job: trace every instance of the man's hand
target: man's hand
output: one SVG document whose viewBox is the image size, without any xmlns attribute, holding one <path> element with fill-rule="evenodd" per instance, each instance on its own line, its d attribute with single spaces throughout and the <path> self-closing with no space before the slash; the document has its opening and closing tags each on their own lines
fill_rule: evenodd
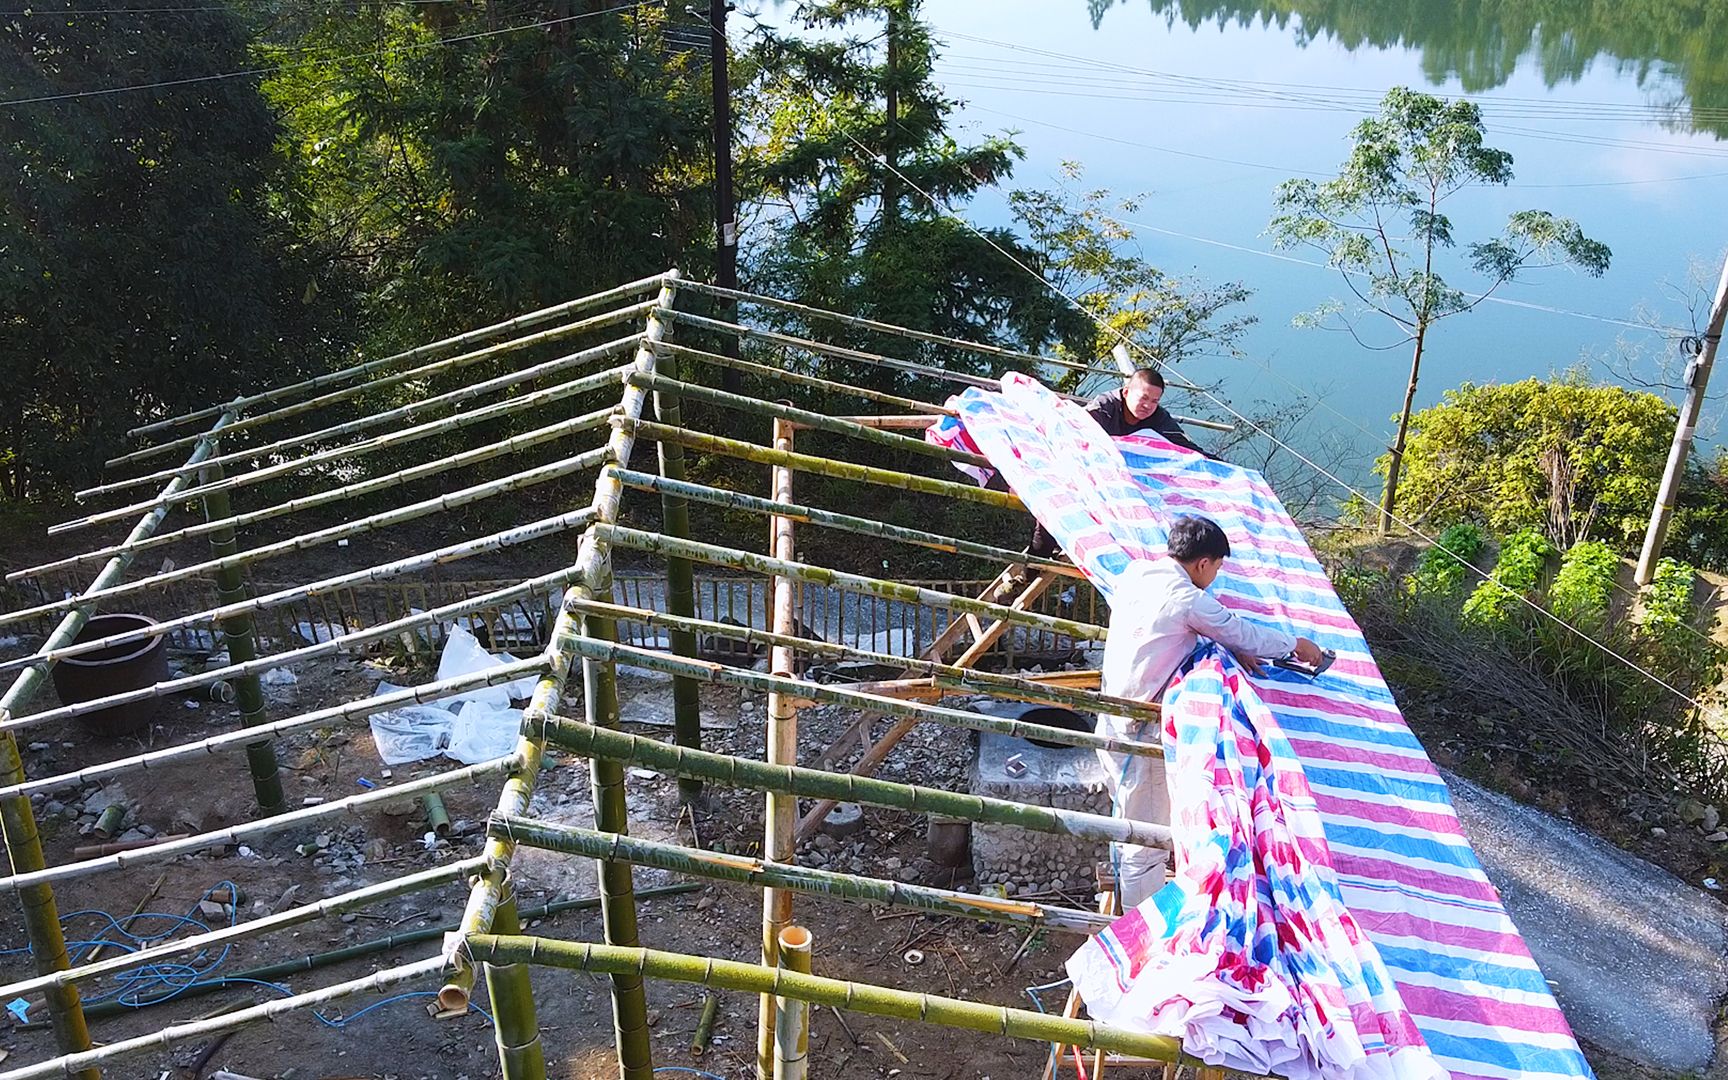
<svg viewBox="0 0 1728 1080">
<path fill-rule="evenodd" d="M 1260 676 L 1265 674 L 1264 666 L 1260 658 L 1241 651 L 1231 650 L 1232 654 L 1242 668 L 1252 675 Z"/>
<path fill-rule="evenodd" d="M 1324 660 L 1323 650 L 1314 642 L 1306 638 L 1298 637 L 1293 652 L 1297 660 L 1310 667 L 1318 667 Z"/>
</svg>

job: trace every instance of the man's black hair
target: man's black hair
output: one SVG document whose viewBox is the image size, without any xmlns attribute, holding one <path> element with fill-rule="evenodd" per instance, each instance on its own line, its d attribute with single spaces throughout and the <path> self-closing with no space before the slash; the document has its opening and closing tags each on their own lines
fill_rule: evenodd
<svg viewBox="0 0 1728 1080">
<path fill-rule="evenodd" d="M 1217 523 L 1206 517 L 1183 515 L 1174 519 L 1169 532 L 1168 551 L 1172 558 L 1184 563 L 1203 558 L 1227 558 L 1231 553 L 1230 543 L 1225 533 Z"/>
<path fill-rule="evenodd" d="M 1154 368 L 1139 368 L 1128 377 L 1128 382 L 1146 381 L 1161 389 L 1166 387 L 1165 378 Z"/>
</svg>

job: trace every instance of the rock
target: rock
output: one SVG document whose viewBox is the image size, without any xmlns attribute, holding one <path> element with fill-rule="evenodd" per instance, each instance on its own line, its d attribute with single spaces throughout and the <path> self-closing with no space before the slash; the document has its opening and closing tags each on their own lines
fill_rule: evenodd
<svg viewBox="0 0 1728 1080">
<path fill-rule="evenodd" d="M 138 828 L 134 827 L 127 830 L 121 834 L 116 838 L 116 842 L 129 842 L 149 839 L 149 837 Z"/>
<path fill-rule="evenodd" d="M 1667 836 L 1667 829 L 1657 826 L 1650 829 L 1651 836 L 1655 838 L 1662 838 Z"/>
<path fill-rule="evenodd" d="M 1677 812 L 1682 821 L 1689 825 L 1700 825 L 1705 819 L 1707 808 L 1695 800 L 1688 799 L 1682 801 L 1677 808 Z"/>
<path fill-rule="evenodd" d="M 351 911 L 340 915 L 340 922 L 347 924 L 351 924 L 357 921 L 357 915 Z"/>
<path fill-rule="evenodd" d="M 119 803 L 127 802 L 127 796 L 122 786 L 116 783 L 103 787 L 84 800 L 83 812 L 90 814 L 99 815 L 110 806 Z"/>
<path fill-rule="evenodd" d="M 58 801 L 51 800 L 45 804 L 44 809 L 45 813 L 50 816 L 57 816 L 66 808 L 65 804 Z"/>
<path fill-rule="evenodd" d="M 226 905 L 206 899 L 199 902 L 198 908 L 201 915 L 209 919 L 226 919 L 230 911 Z"/>
<path fill-rule="evenodd" d="M 1721 812 L 1715 805 L 1705 805 L 1703 816 L 1699 823 L 1699 827 L 1706 832 L 1715 832 L 1721 823 Z"/>
<path fill-rule="evenodd" d="M 388 842 L 382 838 L 375 838 L 368 841 L 365 848 L 365 857 L 368 862 L 378 862 L 388 857 L 389 847 Z"/>
<path fill-rule="evenodd" d="M 1713 843 L 1721 843 L 1728 842 L 1728 831 L 1720 830 L 1716 830 L 1705 836 L 1705 841 Z"/>
</svg>

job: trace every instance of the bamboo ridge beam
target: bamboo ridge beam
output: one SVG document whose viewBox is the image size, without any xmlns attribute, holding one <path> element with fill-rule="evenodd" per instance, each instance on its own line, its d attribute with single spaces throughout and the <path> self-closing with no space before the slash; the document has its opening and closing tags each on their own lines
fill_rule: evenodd
<svg viewBox="0 0 1728 1080">
<path fill-rule="evenodd" d="M 644 302 L 555 328 L 407 370 L 236 421 L 230 428 L 231 432 L 248 430 L 320 409 L 387 387 L 452 371 L 517 351 L 564 339 L 631 319 L 652 308 L 651 302 Z M 162 443 L 106 462 L 106 467 L 115 467 L 154 456 L 162 451 L 184 443 L 183 439 Z"/>
<path fill-rule="evenodd" d="M 1183 1054 L 1179 1038 L 1137 1032 L 1095 1022 L 805 974 L 719 958 L 528 937 L 503 938 L 490 935 L 472 935 L 462 946 L 472 959 L 493 963 L 526 963 L 600 973 L 627 972 L 645 977 L 701 984 L 720 989 L 793 997 L 835 1009 L 892 1017 L 1031 1040 L 1121 1052 L 1164 1061 L 1198 1065 L 1203 1064 Z"/>
<path fill-rule="evenodd" d="M 683 357 L 707 365 L 756 374 L 773 380 L 896 406 L 912 411 L 939 415 L 954 415 L 946 407 L 865 387 L 846 384 L 779 367 L 752 362 L 691 347 L 662 342 L 656 349 L 661 355 Z"/>
<path fill-rule="evenodd" d="M 14 892 L 39 885 L 79 878 L 141 864 L 160 862 L 218 845 L 229 845 L 342 815 L 366 811 L 379 804 L 476 781 L 496 773 L 507 771 L 518 762 L 513 754 L 480 763 L 243 824 L 89 860 L 65 864 L 0 878 L 0 893 Z M 244 729 L 242 733 L 256 740 L 259 729 Z"/>
<path fill-rule="evenodd" d="M 789 451 L 777 450 L 742 441 L 652 422 L 613 417 L 611 421 L 615 426 L 629 428 L 633 434 L 659 441 L 677 442 L 687 448 L 810 473 L 921 493 L 938 495 L 1008 510 L 1025 511 L 1025 506 L 1016 496 L 976 486 Z"/>
<path fill-rule="evenodd" d="M 506 684 L 528 675 L 544 672 L 546 661 L 542 655 L 531 659 L 505 664 L 456 677 L 355 700 L 293 716 L 258 727 L 239 730 L 86 767 L 73 772 L 0 786 L 0 798 L 61 790 L 190 759 L 239 749 L 260 737 L 289 734 L 339 721 L 357 719 L 402 706 L 427 703 L 475 689 Z"/>
<path fill-rule="evenodd" d="M 676 676 L 783 695 L 790 699 L 837 704 L 887 716 L 928 721 L 969 730 L 989 731 L 1013 737 L 1035 739 L 1132 755 L 1163 756 L 1159 745 L 1003 718 L 854 691 L 782 675 L 771 675 L 704 660 L 690 660 L 656 651 L 590 638 L 572 640 L 570 648 L 585 659 L 605 663 L 624 663 Z"/>
<path fill-rule="evenodd" d="M 953 462 L 989 467 L 989 459 L 979 454 L 956 450 L 915 438 L 869 427 L 813 411 L 714 389 L 649 373 L 632 373 L 626 381 L 649 390 L 669 393 L 752 415 L 794 422 L 800 426 L 846 436 L 898 451 Z"/>
<path fill-rule="evenodd" d="M 676 627 L 755 644 L 784 646 L 816 655 L 871 662 L 923 673 L 951 693 L 978 693 L 1001 698 L 1048 703 L 1085 711 L 1106 711 L 1147 721 L 1157 721 L 1162 713 L 1157 705 L 1070 686 L 1059 678 L 1001 674 L 812 639 L 774 633 L 728 623 L 677 616 L 650 610 L 592 601 L 566 600 L 566 604 L 624 621 L 671 628 Z M 1055 673 L 1057 677 L 1072 677 L 1095 686 L 1098 681 L 1098 671 Z"/>
<path fill-rule="evenodd" d="M 771 575 L 779 575 L 845 590 L 923 606 L 938 607 L 1050 631 L 1085 640 L 1104 640 L 1108 631 L 1103 627 L 889 580 L 850 574 L 804 563 L 768 557 L 693 541 L 681 541 L 644 531 L 615 526 L 596 524 L 593 531 L 622 546 L 666 556 L 677 555 L 706 563 Z"/>
<path fill-rule="evenodd" d="M 1050 808 L 887 781 L 874 778 L 764 762 L 728 755 L 688 749 L 555 716 L 540 720 L 524 719 L 525 726 L 541 730 L 548 741 L 577 755 L 637 765 L 679 775 L 699 776 L 735 787 L 795 795 L 801 798 L 833 799 L 1028 829 L 1032 831 L 1164 848 L 1172 846 L 1169 826 L 1058 808 Z"/>
<path fill-rule="evenodd" d="M 429 421 L 345 445 L 333 447 L 263 467 L 211 484 L 190 488 L 181 495 L 185 500 L 205 496 L 212 490 L 231 490 L 337 462 L 348 464 L 355 458 L 417 442 L 434 436 L 525 412 L 607 386 L 621 377 L 621 368 L 605 371 L 436 420 Z M 157 505 L 160 500 L 148 500 L 52 525 L 47 532 L 55 535 L 122 518 Z"/>
<path fill-rule="evenodd" d="M 494 390 L 503 389 L 614 355 L 637 345 L 640 334 L 633 335 L 489 379 L 346 422 L 213 457 L 205 464 L 223 466 L 269 458 L 273 455 L 413 419 L 429 411 L 482 396 Z M 176 474 L 180 470 L 168 469 L 77 491 L 76 497 L 79 501 L 144 484 L 149 480 Z"/>
<path fill-rule="evenodd" d="M 537 540 L 588 524 L 593 512 L 585 508 L 391 562 L 254 597 L 242 603 L 208 609 L 156 623 L 151 626 L 57 648 L 48 656 L 34 656 L 0 662 L 0 672 L 96 651 L 115 645 L 143 640 L 188 627 L 211 623 L 237 613 L 262 610 L 355 586 L 391 579 L 408 573 Z"/>
<path fill-rule="evenodd" d="M 361 993 L 383 993 L 404 984 L 436 976 L 447 966 L 442 956 L 433 958 L 382 970 L 361 978 L 267 1002 L 218 1017 L 177 1024 L 147 1035 L 112 1043 L 98 1049 L 64 1056 L 9 1071 L 5 1080 L 51 1080 L 58 1077 L 78 1075 L 80 1071 L 146 1052 L 165 1051 L 181 1043 L 197 1041 L 264 1021 L 274 1021 L 305 1009 L 311 1009 Z"/>
<path fill-rule="evenodd" d="M 403 876 L 248 921 L 185 937 L 172 939 L 132 953 L 124 953 L 67 970 L 0 986 L 0 993 L 9 999 L 64 985 L 82 982 L 206 949 L 215 949 L 325 917 L 359 909 L 463 879 L 484 868 L 485 859 L 474 857 Z"/>
<path fill-rule="evenodd" d="M 808 894 L 984 921 L 1008 921 L 1088 934 L 1108 926 L 1113 917 L 1080 910 L 984 896 L 703 850 L 578 827 L 523 818 L 494 816 L 488 823 L 489 834 L 502 835 L 519 845 L 593 858 L 627 862 L 693 876 L 757 886 L 789 889 Z"/>
<path fill-rule="evenodd" d="M 129 550 L 138 552 L 231 528 L 240 528 L 267 520 L 394 489 L 419 480 L 524 451 L 584 431 L 608 425 L 610 410 L 601 410 L 522 433 L 488 445 L 396 470 L 382 475 L 214 521 L 199 523 L 133 544 Z M 118 544 L 7 573 L 6 581 L 19 580 L 101 558 L 121 550 Z"/>
<path fill-rule="evenodd" d="M 398 364 L 415 362 L 447 349 L 461 349 L 489 338 L 509 334 L 580 311 L 653 290 L 661 285 L 665 275 L 657 274 L 607 290 L 531 312 L 371 361 L 236 399 L 228 404 L 213 406 L 135 427 L 126 432 L 130 439 L 232 411 L 238 415 L 258 404 L 265 404 L 301 393 L 354 380 Z"/>
<path fill-rule="evenodd" d="M 1035 570 L 1045 570 L 1071 577 L 1084 578 L 1083 572 L 1070 563 L 1034 557 L 1009 549 L 816 508 L 762 498 L 744 493 L 667 479 L 634 470 L 616 470 L 620 480 L 627 486 L 663 494 L 672 494 L 711 505 L 766 515 L 912 544 L 932 550 L 971 556 L 996 563 L 1024 563 Z"/>
<path fill-rule="evenodd" d="M 556 480 L 601 464 L 609 456 L 606 449 L 600 448 L 535 467 L 499 479 L 483 482 L 442 495 L 208 561 L 178 566 L 171 570 L 114 586 L 93 596 L 104 600 L 158 588 L 173 582 L 222 573 L 280 556 L 302 551 L 454 509 Z M 70 598 L 0 614 L 0 626 L 65 609 L 82 601 Z"/>
</svg>

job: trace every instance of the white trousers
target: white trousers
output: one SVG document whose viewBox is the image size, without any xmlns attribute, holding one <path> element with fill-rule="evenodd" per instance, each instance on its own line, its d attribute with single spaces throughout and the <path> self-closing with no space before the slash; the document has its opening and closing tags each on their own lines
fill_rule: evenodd
<svg viewBox="0 0 1728 1080">
<path fill-rule="evenodd" d="M 1164 758 L 1099 750 L 1098 755 L 1112 794 L 1114 816 L 1155 824 L 1169 825 L 1171 812 Z M 1169 870 L 1170 851 L 1160 848 L 1114 843 L 1111 852 L 1112 867 L 1116 877 L 1118 898 L 1125 913 L 1165 886 Z M 1156 744 L 1162 737 L 1156 722 L 1136 722 L 1112 715 L 1099 716 L 1098 734 Z"/>
</svg>

